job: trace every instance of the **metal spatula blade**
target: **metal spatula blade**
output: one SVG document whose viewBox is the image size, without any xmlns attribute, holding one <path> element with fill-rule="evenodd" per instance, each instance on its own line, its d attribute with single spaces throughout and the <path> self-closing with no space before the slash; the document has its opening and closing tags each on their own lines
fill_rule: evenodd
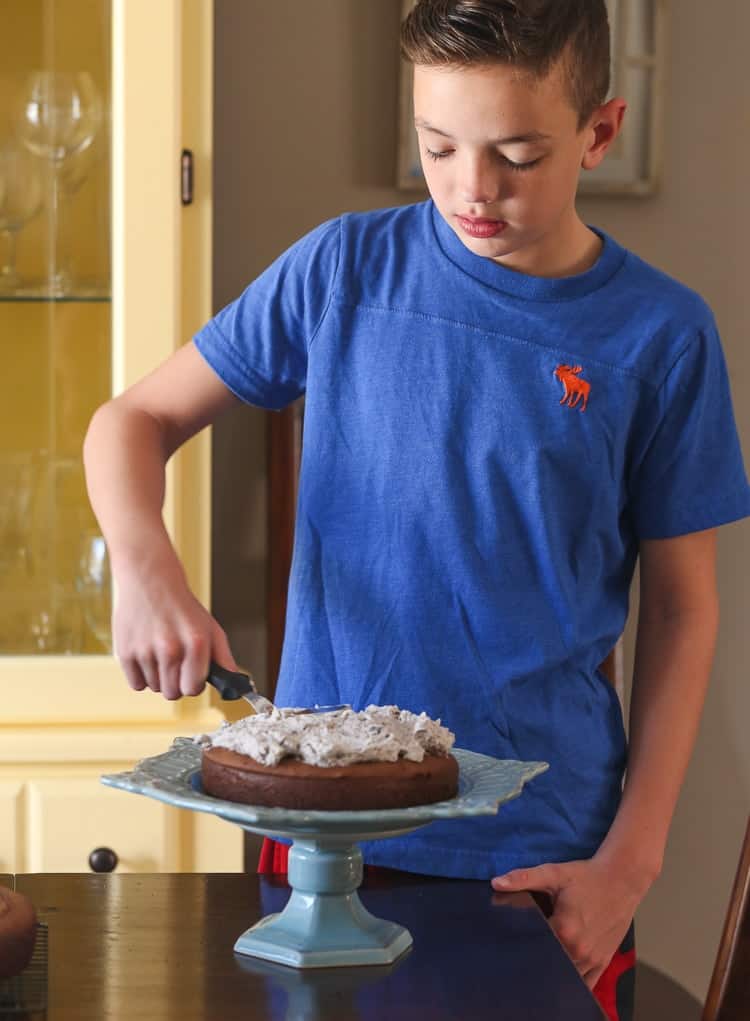
<svg viewBox="0 0 750 1021">
<path fill-rule="evenodd" d="M 230 670 L 221 666 L 212 660 L 209 665 L 209 671 L 206 682 L 214 687 L 224 701 L 233 701 L 243 697 L 257 713 L 270 713 L 274 707 L 271 701 L 258 693 L 251 675 Z"/>
<path fill-rule="evenodd" d="M 268 713 L 272 711 L 274 706 L 270 700 L 258 693 L 251 675 L 230 670 L 221 666 L 215 662 L 211 660 L 206 682 L 214 687 L 219 693 L 223 700 L 235 700 L 242 698 L 248 702 L 256 713 Z M 347 704 L 323 706 L 317 705 L 311 708 L 299 710 L 299 712 L 317 713 L 328 712 L 352 708 Z"/>
</svg>

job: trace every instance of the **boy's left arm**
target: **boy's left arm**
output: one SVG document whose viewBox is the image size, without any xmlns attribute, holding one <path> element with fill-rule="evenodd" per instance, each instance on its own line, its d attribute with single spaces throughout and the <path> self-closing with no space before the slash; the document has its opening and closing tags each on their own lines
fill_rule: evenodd
<svg viewBox="0 0 750 1021">
<path fill-rule="evenodd" d="M 549 921 L 589 987 L 593 988 L 623 939 L 637 907 L 660 872 L 671 819 L 693 747 L 710 674 L 718 628 L 718 599 L 716 587 L 716 533 L 714 529 L 669 539 L 642 541 L 640 549 L 640 605 L 630 711 L 628 768 L 620 808 L 604 841 L 592 859 L 515 870 L 491 881 L 497 891 L 536 890 L 548 893 L 555 907 Z"/>
</svg>

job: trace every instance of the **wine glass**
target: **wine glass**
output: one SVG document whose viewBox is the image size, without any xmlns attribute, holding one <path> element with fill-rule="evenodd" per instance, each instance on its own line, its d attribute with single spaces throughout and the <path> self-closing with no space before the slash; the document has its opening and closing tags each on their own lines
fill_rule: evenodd
<svg viewBox="0 0 750 1021">
<path fill-rule="evenodd" d="M 96 163 L 102 159 L 102 146 L 99 142 L 99 136 L 93 140 L 92 144 L 67 158 L 62 162 L 60 170 L 60 181 L 64 194 L 69 197 L 76 195 L 95 169 Z"/>
<path fill-rule="evenodd" d="M 100 644 L 110 651 L 112 647 L 111 634 L 111 573 L 105 541 L 102 535 L 94 533 L 84 533 L 81 538 L 80 549 L 75 585 L 85 622 L 89 630 Z"/>
<path fill-rule="evenodd" d="M 37 525 L 38 503 L 43 490 L 45 462 L 43 452 L 17 452 L 0 455 L 0 584 L 12 588 L 32 572 L 39 558 Z"/>
<path fill-rule="evenodd" d="M 64 296 L 70 290 L 70 275 L 67 269 L 64 248 L 65 240 L 61 219 L 61 170 L 63 162 L 87 149 L 95 138 L 103 117 L 103 104 L 90 73 L 83 71 L 74 72 L 42 70 L 33 72 L 28 78 L 18 126 L 20 137 L 31 152 L 50 161 L 52 170 L 50 209 L 52 232 L 48 278 L 50 297 Z"/>
<path fill-rule="evenodd" d="M 12 592 L 0 591 L 0 655 L 79 654 L 82 650 L 83 633 L 80 608 L 69 586 L 58 584 L 50 584 L 42 579 L 32 579 L 29 584 L 15 588 Z"/>
<path fill-rule="evenodd" d="M 42 178 L 39 163 L 25 148 L 11 142 L 7 142 L 0 147 L 0 233 L 6 240 L 6 253 L 4 262 L 0 266 L 0 294 L 14 291 L 19 287 L 20 279 L 16 267 L 17 234 L 23 226 L 37 214 L 41 207 L 43 195 Z"/>
</svg>

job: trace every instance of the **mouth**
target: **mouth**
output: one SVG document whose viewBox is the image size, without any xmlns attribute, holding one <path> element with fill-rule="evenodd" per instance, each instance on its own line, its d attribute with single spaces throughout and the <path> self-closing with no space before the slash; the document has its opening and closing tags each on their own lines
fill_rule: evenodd
<svg viewBox="0 0 750 1021">
<path fill-rule="evenodd" d="M 481 238 L 488 238 L 493 237 L 503 232 L 507 226 L 507 222 L 502 220 L 485 218 L 480 218 L 457 215 L 456 218 L 463 232 L 472 237 Z"/>
</svg>

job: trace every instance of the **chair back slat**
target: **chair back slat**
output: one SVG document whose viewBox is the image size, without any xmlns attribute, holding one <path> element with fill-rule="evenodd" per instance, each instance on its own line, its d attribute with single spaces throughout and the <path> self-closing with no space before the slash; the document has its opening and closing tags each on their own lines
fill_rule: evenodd
<svg viewBox="0 0 750 1021">
<path fill-rule="evenodd" d="M 702 1016 L 702 1021 L 748 1021 L 750 1017 L 750 818 L 747 827 L 718 952 Z"/>
</svg>

